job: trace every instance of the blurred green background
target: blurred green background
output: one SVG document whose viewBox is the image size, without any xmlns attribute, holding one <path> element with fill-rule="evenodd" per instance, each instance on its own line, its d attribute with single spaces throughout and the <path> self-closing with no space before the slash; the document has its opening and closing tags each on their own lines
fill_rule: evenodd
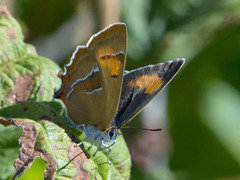
<svg viewBox="0 0 240 180">
<path fill-rule="evenodd" d="M 169 86 L 152 102 L 146 107 L 144 111 L 131 122 L 129 126 L 141 126 L 151 128 L 162 128 L 162 132 L 141 132 L 133 130 L 125 130 L 124 132 L 132 157 L 133 165 L 131 179 L 181 180 L 196 179 L 210 179 L 225 180 L 240 179 L 240 0 L 234 0 L 120 0 L 50 0 L 46 1 L 38 0 L 0 0 L 1 4 L 6 4 L 13 15 L 21 24 L 27 42 L 33 44 L 40 55 L 50 58 L 61 66 L 66 63 L 77 45 L 84 45 L 93 34 L 112 23 L 120 21 L 126 23 L 128 30 L 128 45 L 127 70 L 178 58 L 186 58 L 186 62 L 183 68 Z"/>
</svg>

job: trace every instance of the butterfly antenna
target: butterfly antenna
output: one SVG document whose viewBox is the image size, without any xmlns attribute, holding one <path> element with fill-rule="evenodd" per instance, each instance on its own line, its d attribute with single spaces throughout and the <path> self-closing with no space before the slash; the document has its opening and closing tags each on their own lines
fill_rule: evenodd
<svg viewBox="0 0 240 180">
<path fill-rule="evenodd" d="M 83 153 L 84 152 L 81 152 L 79 153 L 73 157 L 73 158 L 69 160 L 69 162 L 62 167 L 57 170 L 57 172 L 58 172 L 62 170 L 68 166 L 76 157 Z"/>
<path fill-rule="evenodd" d="M 147 128 L 135 127 L 123 127 L 120 129 L 136 129 L 140 130 L 153 131 L 158 131 L 163 130 L 161 128 L 151 129 Z"/>
</svg>

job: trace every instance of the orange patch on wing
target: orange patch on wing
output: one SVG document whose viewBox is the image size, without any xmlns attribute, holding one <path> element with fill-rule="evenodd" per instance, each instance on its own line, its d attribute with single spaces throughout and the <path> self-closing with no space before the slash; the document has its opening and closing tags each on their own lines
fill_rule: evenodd
<svg viewBox="0 0 240 180">
<path fill-rule="evenodd" d="M 118 76 L 120 67 L 121 66 L 121 62 L 117 60 L 113 60 L 112 64 L 111 75 L 114 76 Z"/>
<path fill-rule="evenodd" d="M 159 87 L 160 89 L 160 87 L 163 83 L 163 82 L 162 78 L 159 78 L 156 74 L 157 77 L 154 81 L 154 82 L 149 85 L 146 90 L 145 93 L 150 94 L 151 94 L 158 90 Z"/>
<path fill-rule="evenodd" d="M 101 62 L 100 62 L 103 67 L 111 70 L 111 75 L 112 77 L 116 77 L 117 78 L 119 74 L 120 69 L 122 62 L 122 58 L 119 56 L 122 56 L 122 54 L 105 54 L 101 56 Z"/>
<path fill-rule="evenodd" d="M 144 89 L 146 95 L 147 94 L 151 94 L 158 90 L 158 89 L 163 83 L 162 77 L 161 79 L 158 75 L 143 75 L 141 76 L 135 81 L 133 80 L 128 83 L 128 87 L 129 86 L 132 88 L 136 87 L 139 88 L 139 91 L 143 91 Z"/>
</svg>

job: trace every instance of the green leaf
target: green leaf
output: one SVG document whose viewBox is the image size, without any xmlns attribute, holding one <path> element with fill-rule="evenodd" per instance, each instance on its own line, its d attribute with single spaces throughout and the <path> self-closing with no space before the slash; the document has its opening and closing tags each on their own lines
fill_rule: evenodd
<svg viewBox="0 0 240 180">
<path fill-rule="evenodd" d="M 15 160 L 18 156 L 19 151 L 19 147 L 17 143 L 17 139 L 21 136 L 22 132 L 21 129 L 18 128 L 13 126 L 5 127 L 4 127 L 0 125 L 0 157 L 1 161 L 0 166 L 0 179 L 5 179 L 14 173 L 14 167 L 13 165 Z"/>
<path fill-rule="evenodd" d="M 52 100 L 54 89 L 57 89 L 60 85 L 60 80 L 57 78 L 56 71 L 58 67 L 55 63 L 48 59 L 37 55 L 33 47 L 23 42 L 23 35 L 20 28 L 19 24 L 13 19 L 4 6 L 1 6 L 0 27 L 0 94 L 0 107 L 5 107 L 14 104 L 27 101 L 27 100 L 32 99 L 38 101 L 47 101 Z"/>
<path fill-rule="evenodd" d="M 20 177 L 19 176 L 18 180 L 32 180 L 34 176 L 35 179 L 44 179 L 44 171 L 46 168 L 46 164 L 44 160 L 40 158 L 36 158 L 33 163 L 29 170 Z"/>
</svg>

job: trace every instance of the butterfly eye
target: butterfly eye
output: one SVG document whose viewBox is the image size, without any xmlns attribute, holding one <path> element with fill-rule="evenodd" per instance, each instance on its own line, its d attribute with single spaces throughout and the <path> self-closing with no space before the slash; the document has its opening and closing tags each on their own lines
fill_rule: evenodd
<svg viewBox="0 0 240 180">
<path fill-rule="evenodd" d="M 110 129 L 108 132 L 108 134 L 110 138 L 111 140 L 112 138 L 115 134 L 115 133 L 114 129 Z"/>
<path fill-rule="evenodd" d="M 118 130 L 115 128 L 113 128 L 109 130 L 108 133 L 109 136 L 111 140 L 115 140 L 119 135 Z"/>
</svg>

